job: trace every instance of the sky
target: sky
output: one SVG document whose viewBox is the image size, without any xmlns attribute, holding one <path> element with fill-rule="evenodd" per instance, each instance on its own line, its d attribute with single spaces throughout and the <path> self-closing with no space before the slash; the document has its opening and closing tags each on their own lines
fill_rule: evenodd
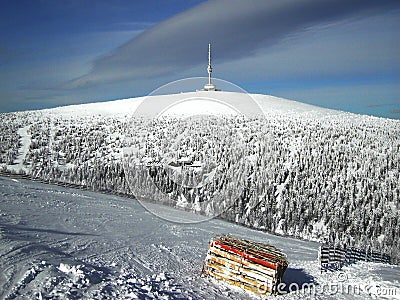
<svg viewBox="0 0 400 300">
<path fill-rule="evenodd" d="M 127 98 L 146 95 L 166 83 L 188 77 L 206 76 L 208 42 L 212 44 L 213 76 L 234 83 L 249 92 L 272 95 L 330 108 L 371 115 L 400 119 L 400 9 L 400 1 L 378 0 L 209 0 L 157 0 L 140 1 L 118 0 L 0 0 L 0 112 L 47 108 L 65 105 Z"/>
</svg>

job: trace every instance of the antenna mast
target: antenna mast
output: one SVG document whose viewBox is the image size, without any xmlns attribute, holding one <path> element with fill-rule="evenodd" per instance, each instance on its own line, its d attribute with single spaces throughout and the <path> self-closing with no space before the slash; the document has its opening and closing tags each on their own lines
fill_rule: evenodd
<svg viewBox="0 0 400 300">
<path fill-rule="evenodd" d="M 211 45 L 209 42 L 208 47 L 208 65 L 207 69 L 208 75 L 208 85 L 207 83 L 204 87 L 204 90 L 209 91 L 214 91 L 216 90 L 214 84 L 212 84 L 211 79 L 212 70 L 211 61 Z"/>
<path fill-rule="evenodd" d="M 211 60 L 211 45 L 209 42 L 208 47 L 208 65 L 207 69 L 208 73 L 208 84 L 211 85 L 211 75 L 212 71 Z"/>
</svg>

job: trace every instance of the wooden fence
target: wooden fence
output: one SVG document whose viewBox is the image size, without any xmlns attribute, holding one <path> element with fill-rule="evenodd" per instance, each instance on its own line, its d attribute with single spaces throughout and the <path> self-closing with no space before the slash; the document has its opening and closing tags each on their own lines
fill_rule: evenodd
<svg viewBox="0 0 400 300">
<path fill-rule="evenodd" d="M 391 262 L 390 256 L 386 254 L 381 253 L 367 250 L 363 249 L 349 248 L 344 248 L 335 246 L 327 245 L 321 245 L 319 251 L 319 258 L 321 269 L 321 271 L 326 271 L 330 270 L 332 271 L 339 270 L 345 265 L 351 264 L 360 261 L 372 262 L 387 263 Z"/>
</svg>

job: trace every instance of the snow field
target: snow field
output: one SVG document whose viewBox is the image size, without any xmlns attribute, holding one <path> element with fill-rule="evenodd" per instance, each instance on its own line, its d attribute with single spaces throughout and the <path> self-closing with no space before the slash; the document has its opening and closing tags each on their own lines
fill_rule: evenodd
<svg viewBox="0 0 400 300">
<path fill-rule="evenodd" d="M 289 299 L 309 298 L 309 294 L 288 293 L 290 284 L 312 284 L 316 288 L 341 284 L 344 275 L 348 285 L 379 286 L 381 291 L 398 291 L 400 267 L 378 264 L 358 263 L 344 268 L 341 272 L 320 274 L 317 258 L 318 247 L 317 243 L 276 236 L 253 230 L 219 220 L 215 220 L 194 224 L 181 224 L 164 221 L 147 212 L 137 201 L 101 194 L 45 185 L 24 180 L 14 181 L 7 178 L 0 178 L 1 239 L 0 246 L 0 297 L 5 299 L 20 298 L 82 298 L 111 299 L 115 298 L 176 299 L 256 299 L 254 295 L 201 276 L 201 268 L 207 251 L 209 239 L 214 235 L 229 233 L 249 239 L 269 243 L 281 249 L 288 255 L 289 267 L 284 276 L 286 287 L 278 298 Z M 358 295 L 339 293 L 331 295 L 327 292 L 316 294 L 316 298 L 327 299 L 365 299 L 372 296 L 362 289 Z M 159 206 L 172 214 L 182 215 L 186 213 L 169 207 Z"/>
</svg>

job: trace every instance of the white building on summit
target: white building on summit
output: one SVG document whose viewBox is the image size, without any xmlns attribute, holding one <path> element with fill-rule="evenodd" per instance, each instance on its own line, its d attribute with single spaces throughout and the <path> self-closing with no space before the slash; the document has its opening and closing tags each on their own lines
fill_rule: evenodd
<svg viewBox="0 0 400 300">
<path fill-rule="evenodd" d="M 211 63 L 211 45 L 209 42 L 208 47 L 208 65 L 207 69 L 208 75 L 208 83 L 204 86 L 204 90 L 207 91 L 215 91 L 217 90 L 215 86 L 211 81 L 212 68 Z"/>
</svg>

